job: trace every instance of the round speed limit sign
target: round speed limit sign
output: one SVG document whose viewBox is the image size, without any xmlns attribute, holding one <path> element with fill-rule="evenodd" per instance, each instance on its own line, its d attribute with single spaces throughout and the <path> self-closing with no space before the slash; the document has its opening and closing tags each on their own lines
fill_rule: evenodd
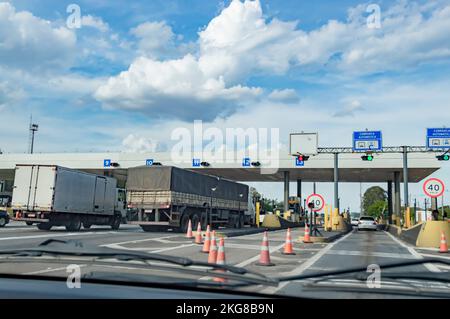
<svg viewBox="0 0 450 319">
<path fill-rule="evenodd" d="M 308 205 L 311 203 L 315 204 L 313 208 L 311 208 L 312 211 L 317 212 L 323 209 L 325 203 L 324 199 L 321 195 L 317 194 L 313 194 L 307 197 L 306 204 Z"/>
<path fill-rule="evenodd" d="M 444 183 L 440 179 L 434 178 L 430 178 L 424 182 L 423 187 L 424 193 L 428 196 L 432 198 L 436 198 L 441 196 L 444 192 L 445 188 Z"/>
</svg>

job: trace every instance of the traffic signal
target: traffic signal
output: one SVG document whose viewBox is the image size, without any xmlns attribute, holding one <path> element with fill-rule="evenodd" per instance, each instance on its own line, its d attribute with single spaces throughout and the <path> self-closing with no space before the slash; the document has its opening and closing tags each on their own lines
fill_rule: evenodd
<svg viewBox="0 0 450 319">
<path fill-rule="evenodd" d="M 374 155 L 368 154 L 361 156 L 362 160 L 365 161 L 373 161 L 374 157 L 372 156 Z"/>
<path fill-rule="evenodd" d="M 449 161 L 450 159 L 450 155 L 448 154 L 445 154 L 441 155 L 435 157 L 440 161 Z"/>
<path fill-rule="evenodd" d="M 308 161 L 310 157 L 311 156 L 302 155 L 300 155 L 296 158 L 298 158 L 298 161 L 303 162 Z"/>
</svg>

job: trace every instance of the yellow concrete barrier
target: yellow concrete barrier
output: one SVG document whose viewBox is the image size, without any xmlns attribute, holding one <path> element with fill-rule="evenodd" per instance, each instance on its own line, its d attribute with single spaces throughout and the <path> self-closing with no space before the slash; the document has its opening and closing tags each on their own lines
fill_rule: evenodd
<svg viewBox="0 0 450 319">
<path fill-rule="evenodd" d="M 270 214 L 266 214 L 262 223 L 262 227 L 269 228 L 280 228 L 281 226 L 279 219 L 277 215 Z"/>
<path fill-rule="evenodd" d="M 445 221 L 428 221 L 423 223 L 416 242 L 416 246 L 420 247 L 439 248 L 441 231 L 445 234 L 447 241 L 449 240 L 450 236 L 450 224 Z"/>
</svg>

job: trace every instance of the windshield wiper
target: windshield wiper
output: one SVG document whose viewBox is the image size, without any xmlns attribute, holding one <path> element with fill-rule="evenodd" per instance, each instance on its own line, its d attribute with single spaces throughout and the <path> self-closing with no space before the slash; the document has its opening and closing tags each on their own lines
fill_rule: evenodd
<svg viewBox="0 0 450 319">
<path fill-rule="evenodd" d="M 278 277 L 277 280 L 281 282 L 298 280 L 302 280 L 325 277 L 331 276 L 334 277 L 341 275 L 356 273 L 367 273 L 367 267 L 355 267 L 339 270 L 328 271 L 320 272 L 316 272 L 309 274 L 304 274 L 289 276 L 282 277 Z M 449 260 L 434 258 L 426 258 L 422 259 L 411 260 L 393 263 L 381 264 L 379 265 L 380 269 L 390 269 L 394 268 L 410 266 L 428 264 L 428 263 L 437 264 L 435 263 L 441 264 L 450 265 L 450 261 Z M 437 276 L 437 273 L 433 273 L 432 275 L 420 278 L 420 276 L 416 273 L 407 273 L 403 274 L 402 278 L 415 279 L 422 279 L 440 281 L 450 282 L 450 273 L 443 273 L 442 272 L 443 276 Z M 384 277 L 390 276 L 394 278 L 395 273 L 382 273 Z"/>
<path fill-rule="evenodd" d="M 35 247 L 6 250 L 0 250 L 0 255 L 12 255 L 15 257 L 40 257 L 44 255 L 61 256 L 69 256 L 92 257 L 100 259 L 106 259 L 110 258 L 122 261 L 140 261 L 150 266 L 164 270 L 182 270 L 187 273 L 206 276 L 219 277 L 246 283 L 244 285 L 240 284 L 231 284 L 217 283 L 214 285 L 219 286 L 223 285 L 235 287 L 250 285 L 257 285 L 278 286 L 278 281 L 267 277 L 261 274 L 242 267 L 238 267 L 230 265 L 220 265 L 197 261 L 188 258 L 151 253 L 125 250 L 87 245 L 80 241 L 70 240 L 48 239 Z M 149 261 L 155 261 L 177 265 L 182 267 L 176 268 L 159 265 L 149 264 Z M 192 266 L 205 267 L 210 269 L 193 269 Z M 204 284 L 200 280 L 198 284 Z M 222 272 L 215 272 L 220 269 Z"/>
</svg>

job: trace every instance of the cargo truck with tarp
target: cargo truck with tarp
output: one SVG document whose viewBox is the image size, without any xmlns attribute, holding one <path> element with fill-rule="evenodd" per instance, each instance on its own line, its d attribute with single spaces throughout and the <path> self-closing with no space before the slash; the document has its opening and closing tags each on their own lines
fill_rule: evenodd
<svg viewBox="0 0 450 319">
<path fill-rule="evenodd" d="M 84 172 L 53 165 L 16 165 L 12 199 L 12 205 L 14 220 L 24 221 L 28 224 L 36 224 L 40 230 L 49 230 L 54 226 L 65 226 L 68 231 L 78 231 L 82 227 L 89 228 L 93 225 L 109 225 L 113 229 L 118 229 L 122 220 L 126 213 L 125 190 L 117 188 L 117 181 L 113 178 Z"/>
<path fill-rule="evenodd" d="M 152 231 L 160 226 L 173 228 L 180 231 L 186 231 L 190 219 L 195 229 L 199 221 L 204 229 L 208 224 L 213 227 L 224 226 L 240 228 L 247 224 L 252 223 L 254 218 L 254 210 L 249 209 L 249 187 L 243 184 L 213 176 L 169 166 L 143 166 L 128 169 L 128 175 L 126 185 L 128 207 L 136 212 L 134 220 L 128 223 L 138 224 L 146 231 Z"/>
</svg>

